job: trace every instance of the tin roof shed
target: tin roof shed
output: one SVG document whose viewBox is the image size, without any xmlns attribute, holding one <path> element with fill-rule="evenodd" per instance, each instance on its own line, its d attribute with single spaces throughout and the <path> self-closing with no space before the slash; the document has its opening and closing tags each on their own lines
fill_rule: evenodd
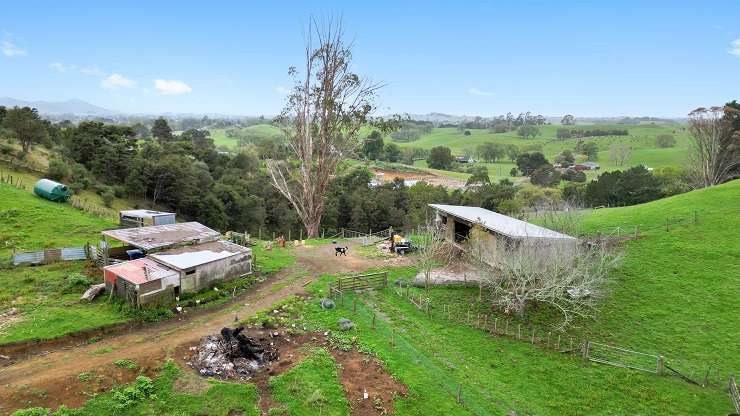
<svg viewBox="0 0 740 416">
<path fill-rule="evenodd" d="M 108 230 L 101 232 L 104 236 L 127 244 L 145 251 L 157 250 L 185 244 L 195 244 L 219 240 L 221 233 L 196 222 L 181 223 L 122 229 Z"/>
</svg>

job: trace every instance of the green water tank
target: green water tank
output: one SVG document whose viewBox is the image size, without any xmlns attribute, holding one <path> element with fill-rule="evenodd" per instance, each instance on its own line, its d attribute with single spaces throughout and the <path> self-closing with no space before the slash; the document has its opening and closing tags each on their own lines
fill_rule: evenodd
<svg viewBox="0 0 740 416">
<path fill-rule="evenodd" d="M 34 192 L 37 196 L 56 202 L 66 202 L 71 196 L 71 192 L 67 186 L 63 184 L 47 179 L 41 179 L 34 185 Z"/>
</svg>

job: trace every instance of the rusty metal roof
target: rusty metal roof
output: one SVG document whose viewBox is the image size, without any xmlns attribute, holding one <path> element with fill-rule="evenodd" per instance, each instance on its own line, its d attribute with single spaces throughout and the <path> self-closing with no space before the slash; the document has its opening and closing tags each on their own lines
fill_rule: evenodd
<svg viewBox="0 0 740 416">
<path fill-rule="evenodd" d="M 200 243 L 218 240 L 222 234 L 201 224 L 196 222 L 181 223 L 122 229 L 107 230 L 102 232 L 102 234 L 112 239 L 120 241 L 137 248 L 148 251 L 171 247 L 189 243 Z"/>
<path fill-rule="evenodd" d="M 173 276 L 179 276 L 178 272 L 158 263 L 152 259 L 146 258 L 142 258 L 105 267 L 104 269 L 111 272 L 125 280 L 138 285 L 151 281 Z"/>
</svg>

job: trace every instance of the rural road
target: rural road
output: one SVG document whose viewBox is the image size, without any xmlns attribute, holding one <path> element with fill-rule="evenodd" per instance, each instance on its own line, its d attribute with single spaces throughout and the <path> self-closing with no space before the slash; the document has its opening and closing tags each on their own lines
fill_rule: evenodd
<svg viewBox="0 0 740 416">
<path fill-rule="evenodd" d="M 94 394 L 108 390 L 111 386 L 130 381 L 136 376 L 136 372 L 116 367 L 112 362 L 125 359 L 134 361 L 147 373 L 154 374 L 156 367 L 165 358 L 172 355 L 177 347 L 196 343 L 202 336 L 217 333 L 225 326 L 233 325 L 235 315 L 242 319 L 268 307 L 283 298 L 303 291 L 305 283 L 320 275 L 329 273 L 360 272 L 372 267 L 382 267 L 386 262 L 382 259 L 368 259 L 355 254 L 351 243 L 348 256 L 335 257 L 333 247 L 329 245 L 293 248 L 297 258 L 295 265 L 277 273 L 264 282 L 231 303 L 191 317 L 184 317 L 142 327 L 136 331 L 107 336 L 95 343 L 61 348 L 24 357 L 5 367 L 0 367 L 0 414 L 8 414 L 16 409 L 39 406 L 55 408 L 63 404 L 69 407 L 79 407 Z M 84 377 L 83 373 L 93 375 L 93 382 Z"/>
</svg>

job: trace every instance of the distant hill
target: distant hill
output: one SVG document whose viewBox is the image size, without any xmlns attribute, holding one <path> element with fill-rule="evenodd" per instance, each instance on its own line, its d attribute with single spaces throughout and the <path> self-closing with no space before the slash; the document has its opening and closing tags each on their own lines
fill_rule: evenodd
<svg viewBox="0 0 740 416">
<path fill-rule="evenodd" d="M 0 97 L 0 106 L 12 107 L 16 106 L 21 107 L 27 107 L 37 108 L 40 113 L 52 115 L 65 114 L 86 115 L 107 116 L 119 114 L 120 113 L 77 99 L 73 99 L 66 101 L 55 102 L 53 101 L 28 101 L 20 100 L 9 97 Z"/>
</svg>

